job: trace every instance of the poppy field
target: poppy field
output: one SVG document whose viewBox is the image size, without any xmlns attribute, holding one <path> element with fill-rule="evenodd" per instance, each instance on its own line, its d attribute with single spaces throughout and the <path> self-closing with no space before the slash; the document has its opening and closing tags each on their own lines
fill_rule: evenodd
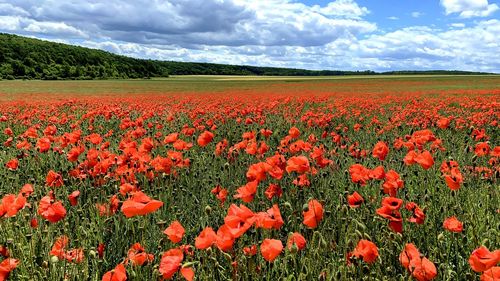
<svg viewBox="0 0 500 281">
<path fill-rule="evenodd" d="M 161 82 L 124 82 L 118 91 L 107 90 L 123 82 L 0 82 L 0 280 L 420 280 L 500 280 L 500 79 L 493 77 L 431 78 L 259 81 L 180 82 L 170 89 Z"/>
</svg>

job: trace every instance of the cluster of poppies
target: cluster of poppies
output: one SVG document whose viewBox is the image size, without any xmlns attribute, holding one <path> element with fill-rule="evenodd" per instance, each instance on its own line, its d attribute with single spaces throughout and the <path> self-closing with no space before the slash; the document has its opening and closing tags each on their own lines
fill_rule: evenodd
<svg viewBox="0 0 500 281">
<path fill-rule="evenodd" d="M 437 98 L 415 96 L 376 95 L 372 98 L 323 95 L 298 97 L 278 96 L 242 96 L 232 103 L 229 97 L 180 95 L 174 97 L 160 96 L 150 100 L 130 97 L 114 97 L 106 101 L 87 98 L 39 103 L 10 102 L 0 105 L 3 152 L 1 157 L 8 192 L 1 191 L 0 226 L 7 231 L 0 235 L 0 281 L 17 272 L 28 273 L 30 254 L 13 258 L 11 252 L 21 255 L 28 248 L 44 249 L 39 266 L 43 269 L 45 257 L 52 264 L 62 263 L 79 268 L 87 266 L 105 281 L 126 281 L 137 267 L 148 268 L 156 278 L 168 280 L 177 275 L 192 281 L 197 271 L 206 272 L 203 263 L 217 262 L 214 270 L 226 270 L 235 279 L 242 277 L 245 269 L 258 274 L 268 266 L 276 271 L 292 259 L 328 264 L 335 258 L 351 269 L 363 264 L 374 269 L 378 263 L 400 264 L 399 271 L 420 281 L 437 279 L 446 263 L 413 233 L 430 224 L 449 235 L 450 241 L 476 234 L 468 243 L 469 273 L 476 272 L 481 280 L 499 280 L 500 250 L 490 251 L 478 241 L 480 234 L 490 235 L 498 222 L 497 176 L 500 171 L 500 146 L 496 146 L 499 114 L 484 96 L 465 101 L 449 95 L 441 103 Z M 469 200 L 467 208 L 474 208 L 475 198 L 464 198 L 472 182 L 481 184 L 477 188 L 486 199 L 482 214 L 489 214 L 479 234 L 472 218 L 458 200 Z M 34 241 L 30 247 L 10 241 L 16 236 L 29 237 L 55 234 L 52 241 Z M 441 206 L 431 206 L 430 196 L 439 195 L 450 199 Z M 419 191 L 415 181 L 433 177 L 438 179 Z M 397 254 L 387 253 L 385 240 L 397 241 Z M 321 251 L 339 252 L 343 258 L 331 256 L 321 260 Z M 489 248 L 498 248 L 498 239 L 489 235 Z M 95 236 L 76 232 L 90 226 Z M 335 278 L 322 268 L 319 273 L 322 278 Z M 466 139 L 465 146 L 452 136 L 456 133 Z M 19 222 L 30 221 L 25 230 L 18 230 Z M 351 224 L 354 219 L 362 221 L 353 231 Z M 111 233 L 110 229 L 120 230 L 128 235 Z M 310 247 L 316 239 L 322 247 Z M 157 240 L 145 241 L 146 233 Z M 226 259 L 232 268 L 221 266 Z M 345 229 L 334 224 L 345 224 Z"/>
</svg>

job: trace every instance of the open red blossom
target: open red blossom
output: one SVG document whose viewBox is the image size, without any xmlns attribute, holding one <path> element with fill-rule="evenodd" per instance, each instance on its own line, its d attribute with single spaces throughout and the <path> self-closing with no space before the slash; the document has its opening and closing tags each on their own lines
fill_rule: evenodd
<svg viewBox="0 0 500 281">
<path fill-rule="evenodd" d="M 175 273 L 180 269 L 182 261 L 183 261 L 184 257 L 182 250 L 178 249 L 172 249 L 168 251 L 163 253 L 160 263 L 159 270 L 159 272 L 164 281 L 166 278 L 167 280 L 172 278 Z"/>
<path fill-rule="evenodd" d="M 459 233 L 463 231 L 463 224 L 454 216 L 447 218 L 443 223 L 443 227 L 447 230 L 451 232 L 455 232 Z"/>
<path fill-rule="evenodd" d="M 179 221 L 173 221 L 167 229 L 165 229 L 163 233 L 168 236 L 168 237 L 172 243 L 177 243 L 181 241 L 185 233 L 185 230 Z"/>
<path fill-rule="evenodd" d="M 320 221 L 322 220 L 323 216 L 323 212 L 324 212 L 322 204 L 317 201 L 317 200 L 313 199 L 308 202 L 308 206 L 307 210 L 303 211 L 303 216 L 304 218 L 303 223 L 310 228 L 316 228 Z"/>
<path fill-rule="evenodd" d="M 457 168 L 451 168 L 450 172 L 444 176 L 447 186 L 452 190 L 458 190 L 463 182 L 463 177 L 459 169 Z"/>
<path fill-rule="evenodd" d="M 140 243 L 136 243 L 132 245 L 132 247 L 128 250 L 127 257 L 125 264 L 129 263 L 132 265 L 137 266 L 141 266 L 145 264 L 154 260 L 154 256 L 155 255 L 146 253 L 144 248 Z"/>
<path fill-rule="evenodd" d="M 270 200 L 272 200 L 273 197 L 281 197 L 283 192 L 283 191 L 279 185 L 275 184 L 270 184 L 264 193 L 266 197 Z"/>
<path fill-rule="evenodd" d="M 260 212 L 255 215 L 255 226 L 258 228 L 270 229 L 272 228 L 276 229 L 280 229 L 284 222 L 281 215 L 279 208 L 277 204 L 274 204 L 272 208 L 271 208 L 265 212 Z"/>
<path fill-rule="evenodd" d="M 468 260 L 471 267 L 475 272 L 483 272 L 497 265 L 500 261 L 500 250 L 496 250 L 492 252 L 489 251 L 487 247 L 482 246 L 472 252 Z"/>
<path fill-rule="evenodd" d="M 399 260 L 403 267 L 407 269 L 411 273 L 413 277 L 420 281 L 429 281 L 433 279 L 437 276 L 437 270 L 435 266 L 431 261 L 424 257 L 421 257 L 419 251 L 413 243 L 409 243 L 405 245 L 405 247 L 399 256 Z"/>
<path fill-rule="evenodd" d="M 142 216 L 154 212 L 163 206 L 163 202 L 157 200 L 153 200 L 141 191 L 137 191 L 132 194 L 131 198 L 130 198 L 123 202 L 121 210 L 127 218 L 135 216 Z"/>
<path fill-rule="evenodd" d="M 305 238 L 299 233 L 298 232 L 294 232 L 289 238 L 287 242 L 287 247 L 290 251 L 294 245 L 299 251 L 305 248 L 307 244 L 307 242 Z"/>
<path fill-rule="evenodd" d="M 368 240 L 363 239 L 358 242 L 358 243 L 356 247 L 353 252 L 352 252 L 347 256 L 351 257 L 353 256 L 363 260 L 365 262 L 371 264 L 375 262 L 378 256 L 378 247 L 372 242 Z"/>
<path fill-rule="evenodd" d="M 351 178 L 352 182 L 357 183 L 363 186 L 364 184 L 365 186 L 369 179 L 370 181 L 370 173 L 371 171 L 367 168 L 360 164 L 352 164 L 354 165 L 350 166 L 349 171 Z"/>
<path fill-rule="evenodd" d="M 225 224 L 228 228 L 234 238 L 238 238 L 244 234 L 256 221 L 256 216 L 250 209 L 245 206 L 241 204 L 239 207 L 233 204 L 229 208 L 228 212 L 224 220 Z"/>
<path fill-rule="evenodd" d="M 308 158 L 304 156 L 294 156 L 287 160 L 287 162 L 286 171 L 289 173 L 296 172 L 300 174 L 307 173 L 310 169 L 310 164 Z"/>
<path fill-rule="evenodd" d="M 0 262 L 0 281 L 7 280 L 7 279 L 12 271 L 17 267 L 20 262 L 19 260 L 11 258 L 7 258 Z"/>
<path fill-rule="evenodd" d="M 216 187 L 211 190 L 211 193 L 215 195 L 216 197 L 220 202 L 222 205 L 226 201 L 228 193 L 228 190 L 224 188 L 220 187 L 222 186 L 217 185 Z"/>
<path fill-rule="evenodd" d="M 70 202 L 71 206 L 76 206 L 78 203 L 78 198 L 80 195 L 80 191 L 77 190 L 73 192 L 69 195 L 68 194 L 68 199 Z"/>
<path fill-rule="evenodd" d="M 347 195 L 347 197 L 348 203 L 351 208 L 357 208 L 361 206 L 361 205 L 364 201 L 363 197 L 359 194 L 359 193 L 355 192 L 351 195 Z"/>
<path fill-rule="evenodd" d="M 29 197 L 34 191 L 33 186 L 30 184 L 25 184 L 21 189 L 20 194 L 24 196 L 25 197 Z"/>
<path fill-rule="evenodd" d="M 257 245 L 252 245 L 248 247 L 244 247 L 243 250 L 244 254 L 247 256 L 253 256 L 257 254 Z"/>
<path fill-rule="evenodd" d="M 237 194 L 234 195 L 234 198 L 238 199 L 242 199 L 243 201 L 247 203 L 252 202 L 257 191 L 258 183 L 260 182 L 256 181 L 251 181 L 237 189 Z"/>
<path fill-rule="evenodd" d="M 203 147 L 207 145 L 213 140 L 214 136 L 214 135 L 212 132 L 208 131 L 203 131 L 205 132 L 201 133 L 197 140 L 198 145 L 202 146 Z"/>
<path fill-rule="evenodd" d="M 40 201 L 38 209 L 38 214 L 40 215 L 47 220 L 52 223 L 55 223 L 63 219 L 66 215 L 66 210 L 62 203 L 59 201 L 54 201 L 51 194 L 47 196 L 44 196 Z"/>
<path fill-rule="evenodd" d="M 479 142 L 481 143 L 477 143 L 474 149 L 475 154 L 480 157 L 485 156 L 489 154 L 491 149 L 488 143 L 486 142 Z"/>
<path fill-rule="evenodd" d="M 61 175 L 57 173 L 52 170 L 50 170 L 47 175 L 46 178 L 46 185 L 50 187 L 59 187 L 63 185 L 63 179 Z"/>
<path fill-rule="evenodd" d="M 8 169 L 12 171 L 13 171 L 17 170 L 19 166 L 19 162 L 17 158 L 14 158 L 10 160 L 5 164 L 7 168 Z"/>
<path fill-rule="evenodd" d="M 495 266 L 497 267 L 493 267 L 483 272 L 480 279 L 482 281 L 496 281 L 500 280 L 500 266 Z"/>
<path fill-rule="evenodd" d="M 261 253 L 264 259 L 269 262 L 273 262 L 281 253 L 283 249 L 283 245 L 281 241 L 280 240 L 272 239 L 264 239 L 260 247 Z"/>
<path fill-rule="evenodd" d="M 6 194 L 2 199 L 0 205 L 0 217 L 4 216 L 7 217 L 14 217 L 20 210 L 24 208 L 27 202 L 26 198 L 21 194 L 17 195 L 11 194 Z"/>
<path fill-rule="evenodd" d="M 378 142 L 377 142 L 373 149 L 372 154 L 373 157 L 377 158 L 382 161 L 385 160 L 386 157 L 389 151 L 389 147 L 388 146 L 385 142 L 380 141 Z"/>
<path fill-rule="evenodd" d="M 82 262 L 84 258 L 83 248 L 77 248 L 69 250 L 67 250 L 69 241 L 68 237 L 63 235 L 56 240 L 49 254 L 52 256 L 55 256 L 60 259 L 63 260 L 63 259 L 69 262 L 78 263 Z"/>
<path fill-rule="evenodd" d="M 415 203 L 414 202 L 410 202 L 406 204 L 405 208 L 413 213 L 412 217 L 407 220 L 410 222 L 411 222 L 419 224 L 423 224 L 425 219 L 425 214 L 423 210 Z"/>
<path fill-rule="evenodd" d="M 210 227 L 206 227 L 198 236 L 195 240 L 195 247 L 198 249 L 206 249 L 212 246 L 217 240 L 217 235 L 214 230 Z"/>
<path fill-rule="evenodd" d="M 102 278 L 102 281 L 125 281 L 127 280 L 127 276 L 125 266 L 121 263 L 120 263 L 112 270 L 105 273 Z"/>
<path fill-rule="evenodd" d="M 289 129 L 288 135 L 293 138 L 298 138 L 300 136 L 300 132 L 298 128 L 294 127 L 293 127 Z"/>
</svg>

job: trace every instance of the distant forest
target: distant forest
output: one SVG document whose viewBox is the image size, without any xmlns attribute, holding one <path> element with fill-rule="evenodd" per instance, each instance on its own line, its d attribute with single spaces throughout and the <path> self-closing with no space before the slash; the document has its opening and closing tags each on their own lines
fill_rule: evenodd
<svg viewBox="0 0 500 281">
<path fill-rule="evenodd" d="M 288 68 L 262 67 L 205 63 L 164 61 L 137 59 L 111 53 L 105 51 L 35 39 L 14 35 L 0 33 L 0 79 L 40 79 L 47 80 L 70 79 L 103 79 L 167 77 L 171 75 L 247 75 L 270 76 L 328 76 L 351 75 L 368 75 L 391 74 L 399 75 L 410 74 L 485 74 L 487 73 L 460 71 L 396 71 L 379 73 L 370 70 L 364 71 L 309 70 Z"/>
</svg>

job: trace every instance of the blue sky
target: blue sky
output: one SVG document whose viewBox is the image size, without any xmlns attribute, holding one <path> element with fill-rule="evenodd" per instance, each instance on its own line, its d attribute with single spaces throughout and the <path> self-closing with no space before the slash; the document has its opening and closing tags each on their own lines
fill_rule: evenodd
<svg viewBox="0 0 500 281">
<path fill-rule="evenodd" d="M 101 49 L 116 53 L 135 57 L 164 60 L 191 61 L 316 69 L 364 70 L 369 69 L 378 71 L 447 69 L 500 72 L 500 0 L 146 0 L 126 1 L 122 0 L 0 0 L 0 31 Z"/>
</svg>

